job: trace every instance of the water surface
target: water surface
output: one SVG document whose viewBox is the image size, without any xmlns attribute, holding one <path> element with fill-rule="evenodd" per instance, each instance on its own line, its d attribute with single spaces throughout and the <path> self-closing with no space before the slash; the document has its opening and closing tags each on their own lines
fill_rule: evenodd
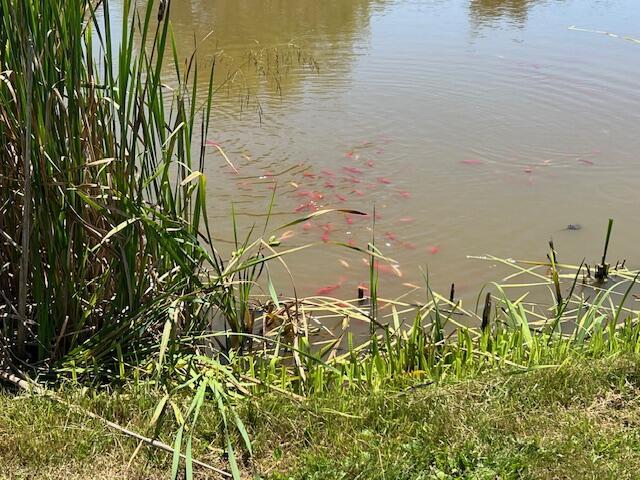
<svg viewBox="0 0 640 480">
<path fill-rule="evenodd" d="M 544 260 L 549 237 L 554 237 L 561 261 L 578 263 L 584 257 L 594 261 L 601 252 L 608 217 L 616 218 L 611 255 L 637 265 L 640 133 L 640 43 L 622 37 L 640 38 L 640 4 L 633 0 L 236 0 L 172 0 L 171 16 L 181 57 L 186 58 L 198 43 L 202 93 L 206 92 L 207 69 L 215 56 L 219 83 L 238 68 L 234 81 L 217 93 L 211 140 L 220 144 L 241 173 L 234 175 L 213 148 L 208 157 L 209 207 L 219 240 L 231 239 L 231 201 L 243 225 L 262 222 L 273 186 L 277 185 L 272 227 L 315 207 L 353 208 L 371 213 L 374 204 L 378 215 L 375 226 L 376 244 L 399 264 L 382 276 L 382 295 L 397 295 L 405 289 L 400 283 L 421 283 L 421 266 L 441 291 L 454 281 L 460 294 L 472 296 L 485 281 L 497 279 L 492 264 L 466 258 L 487 253 L 503 257 Z M 283 246 L 319 242 L 320 247 L 287 258 L 300 294 L 312 294 L 325 285 L 340 286 L 332 295 L 353 297 L 357 284 L 368 279 L 363 257 L 329 243 L 337 240 L 365 246 L 372 236 L 371 217 L 362 221 L 353 216 L 333 215 L 297 228 Z M 280 58 L 262 56 L 257 68 L 272 67 L 265 75 L 256 74 L 256 65 L 245 65 L 248 54 L 277 47 Z M 280 291 L 290 293 L 284 272 L 274 272 Z M 568 223 L 581 223 L 581 231 L 564 230 Z M 607 31 L 621 36 L 615 37 L 593 31 Z"/>
</svg>

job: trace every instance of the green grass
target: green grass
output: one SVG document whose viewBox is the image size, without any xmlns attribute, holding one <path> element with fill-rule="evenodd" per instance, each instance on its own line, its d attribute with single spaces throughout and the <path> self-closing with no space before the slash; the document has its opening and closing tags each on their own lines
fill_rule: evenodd
<svg viewBox="0 0 640 480">
<path fill-rule="evenodd" d="M 253 439 L 254 457 L 251 462 L 238 450 L 243 476 L 279 479 L 300 478 L 310 479 L 527 478 L 605 478 L 636 479 L 640 460 L 640 356 L 626 355 L 597 360 L 570 359 L 562 366 L 525 372 L 504 371 L 439 385 L 394 388 L 390 386 L 377 392 L 327 392 L 300 403 L 277 394 L 261 394 L 238 403 L 238 412 Z M 44 397 L 14 397 L 6 392 L 0 396 L 0 473 L 6 478 L 166 478 L 170 456 L 144 446 L 126 469 L 137 443 L 107 428 Z M 149 431 L 148 422 L 155 400 L 152 389 L 125 389 L 115 393 L 90 395 L 69 388 L 62 396 L 81 403 L 84 407 L 139 431 Z M 220 418 L 209 404 L 204 406 L 197 429 L 193 455 L 215 465 L 224 467 Z M 165 424 L 160 436 L 171 437 L 172 429 Z M 194 478 L 216 478 L 196 469 Z"/>
</svg>

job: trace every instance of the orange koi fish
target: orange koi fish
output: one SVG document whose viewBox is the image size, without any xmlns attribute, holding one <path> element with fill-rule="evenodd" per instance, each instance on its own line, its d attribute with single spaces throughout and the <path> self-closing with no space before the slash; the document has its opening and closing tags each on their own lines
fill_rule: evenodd
<svg viewBox="0 0 640 480">
<path fill-rule="evenodd" d="M 395 233 L 391 232 L 386 232 L 385 235 L 386 238 L 391 241 L 395 241 L 397 240 L 397 236 Z"/>
<path fill-rule="evenodd" d="M 295 232 L 291 230 L 287 230 L 289 231 L 285 231 L 280 237 L 279 240 L 282 241 L 287 240 L 295 236 Z"/>
<path fill-rule="evenodd" d="M 336 283 L 338 284 L 328 285 L 326 286 L 321 288 L 316 291 L 316 295 L 321 296 L 325 296 L 334 292 L 342 287 L 342 283 Z"/>
</svg>

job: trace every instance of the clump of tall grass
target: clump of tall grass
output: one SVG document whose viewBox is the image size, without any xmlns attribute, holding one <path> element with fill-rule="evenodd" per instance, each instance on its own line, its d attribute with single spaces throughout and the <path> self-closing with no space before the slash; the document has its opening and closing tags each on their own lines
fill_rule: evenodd
<svg viewBox="0 0 640 480">
<path fill-rule="evenodd" d="M 50 366 L 72 353 L 74 361 L 99 367 L 136 358 L 152 348 L 157 352 L 163 334 L 172 336 L 206 327 L 212 307 L 222 312 L 227 328 L 245 334 L 248 326 L 248 295 L 264 261 L 279 254 L 265 251 L 268 243 L 252 239 L 236 240 L 236 254 L 228 260 L 219 255 L 211 240 L 214 227 L 206 218 L 205 140 L 210 130 L 214 87 L 214 66 L 210 67 L 205 95 L 197 95 L 198 64 L 193 55 L 181 66 L 169 23 L 171 3 L 150 1 L 140 10 L 129 0 L 124 0 L 120 38 L 113 38 L 109 1 L 71 0 L 0 0 L 0 78 L 0 156 L 0 327 L 4 341 L 3 356 L 6 362 Z M 176 71 L 166 85 L 169 58 Z"/>
<path fill-rule="evenodd" d="M 210 103 L 202 110 L 200 120 L 197 105 L 189 99 L 188 74 L 181 78 L 181 86 L 173 91 L 170 107 L 166 105 L 167 92 L 159 81 L 169 37 L 168 21 L 155 22 L 154 3 L 149 2 L 143 17 L 131 10 L 131 2 L 124 1 L 125 18 L 132 16 L 142 38 L 155 35 L 153 48 L 134 53 L 134 28 L 125 21 L 120 39 L 111 38 L 108 3 L 83 0 L 55 0 L 48 2 L 2 0 L 2 55 L 1 114 L 0 219 L 0 274 L 5 338 L 16 339 L 12 349 L 21 360 L 39 361 L 60 359 L 90 337 L 105 335 L 105 346 L 116 344 L 108 330 L 139 317 L 143 329 L 184 294 L 203 286 L 198 269 L 216 262 L 216 254 L 207 251 L 200 235 L 206 223 L 204 194 L 205 178 L 197 172 L 205 153 L 194 141 L 197 128 L 207 134 Z M 102 27 L 96 16 L 100 8 L 107 17 Z M 104 52 L 98 57 L 94 43 L 97 37 Z"/>
</svg>

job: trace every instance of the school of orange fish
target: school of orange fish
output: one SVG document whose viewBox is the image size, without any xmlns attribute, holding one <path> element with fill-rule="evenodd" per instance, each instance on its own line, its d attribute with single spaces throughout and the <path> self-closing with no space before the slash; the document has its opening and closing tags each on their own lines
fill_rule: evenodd
<svg viewBox="0 0 640 480">
<path fill-rule="evenodd" d="M 394 181 L 388 177 L 377 175 L 375 170 L 376 162 L 385 151 L 384 145 L 392 141 L 387 138 L 381 137 L 374 141 L 364 141 L 343 153 L 340 168 L 333 170 L 325 169 L 315 170 L 306 165 L 300 165 L 300 169 L 288 183 L 287 196 L 295 200 L 292 213 L 311 213 L 327 208 L 356 207 L 357 200 L 361 204 L 367 200 L 360 199 L 373 192 L 369 205 L 373 204 L 377 194 L 383 189 L 393 198 L 402 199 L 411 199 L 411 192 L 394 187 Z M 366 213 L 362 215 L 343 213 L 343 224 L 329 221 L 311 219 L 301 224 L 299 228 L 288 230 L 281 234 L 278 241 L 286 242 L 300 234 L 307 238 L 316 233 L 322 243 L 339 242 L 352 246 L 356 245 L 353 235 L 353 230 L 366 228 L 371 231 L 372 215 Z M 385 231 L 382 235 L 378 234 L 376 241 L 383 240 L 386 247 L 401 248 L 414 250 L 420 248 L 415 244 L 405 240 L 395 231 Z M 404 277 L 399 265 L 376 260 L 373 266 L 379 274 L 391 275 L 399 278 Z M 336 283 L 323 286 L 316 290 L 316 296 L 326 296 L 332 294 L 343 287 L 347 280 L 347 276 L 341 276 Z M 546 160 L 537 165 L 523 165 L 522 170 L 531 185 L 536 169 L 550 165 L 551 160 Z M 471 168 L 479 168 L 486 164 L 484 160 L 470 158 L 459 161 L 461 165 Z M 236 176 L 239 172 L 228 159 L 219 143 L 207 140 L 204 145 L 216 148 L 222 154 Z M 241 190 L 250 190 L 254 184 L 246 177 L 238 177 L 236 187 Z M 271 171 L 263 171 L 258 175 L 257 180 L 274 180 L 279 175 Z M 414 217 L 404 216 L 394 220 L 392 223 L 399 226 L 414 222 Z M 422 247 L 427 254 L 436 255 L 442 248 L 438 245 L 427 245 Z M 590 166 L 594 165 L 594 160 L 578 157 L 577 162 L 583 165 Z M 343 259 L 338 259 L 340 265 L 346 269 L 351 269 L 351 264 Z M 370 258 L 362 258 L 362 265 L 370 269 Z M 382 215 L 377 211 L 375 220 L 382 220 Z M 252 160 L 248 155 L 243 155 L 246 160 Z M 366 288 L 361 283 L 358 288 Z M 411 288 L 416 286 L 407 283 Z"/>
</svg>

